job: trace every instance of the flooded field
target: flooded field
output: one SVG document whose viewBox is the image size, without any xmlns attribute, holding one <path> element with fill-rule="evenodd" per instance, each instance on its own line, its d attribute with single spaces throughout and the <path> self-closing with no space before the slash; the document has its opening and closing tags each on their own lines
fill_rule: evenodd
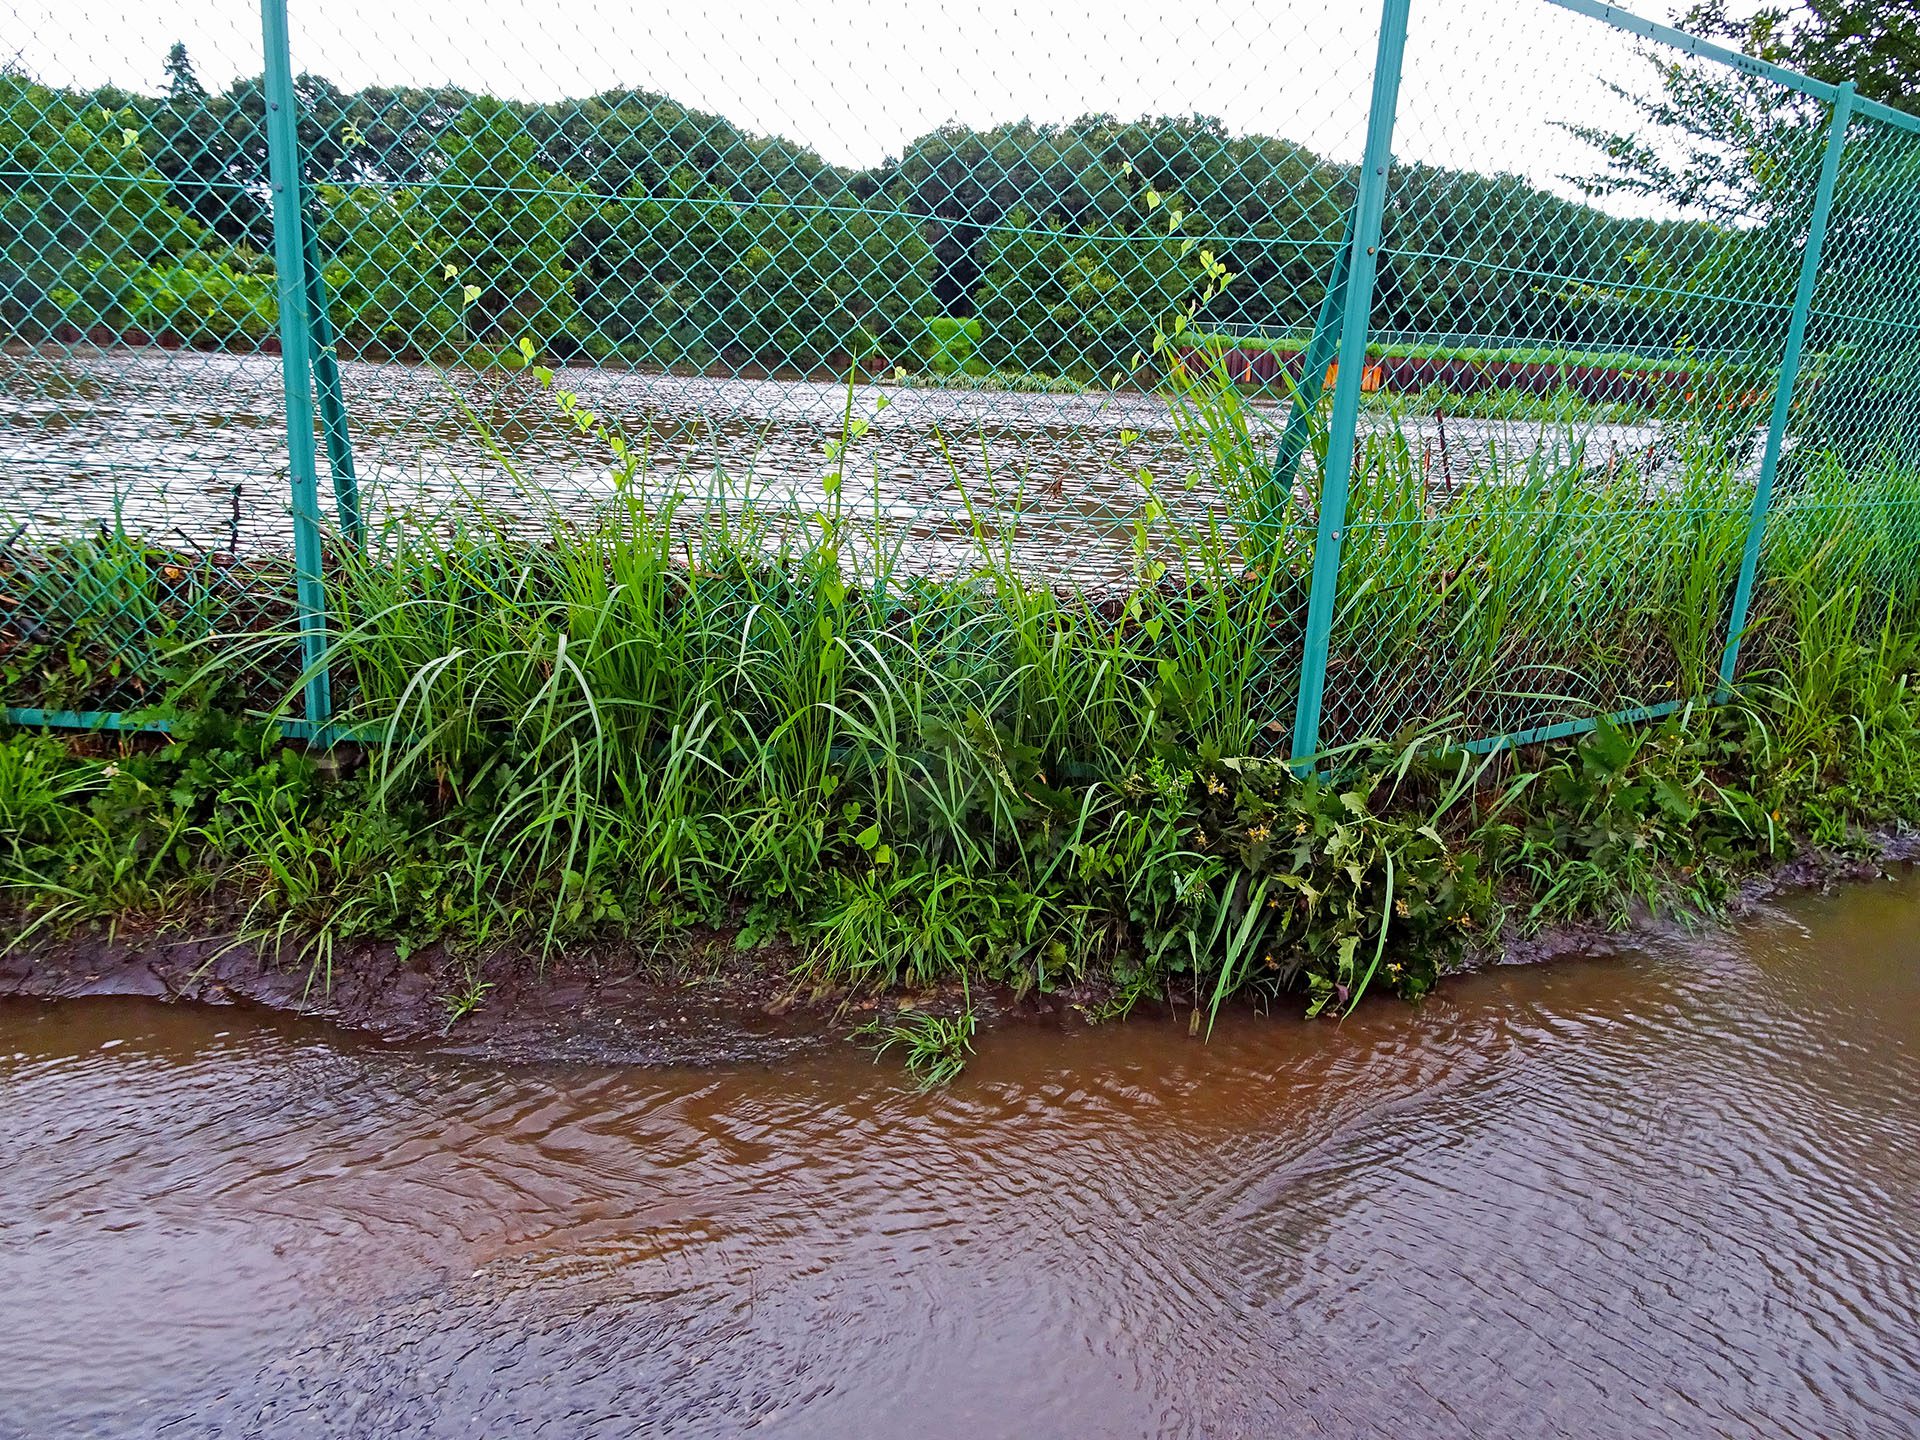
<svg viewBox="0 0 1920 1440">
<path fill-rule="evenodd" d="M 90 525 L 122 508 L 132 527 L 202 549 L 283 548 L 290 543 L 279 358 L 131 349 L 47 353 L 0 350 L 0 508 L 17 524 Z M 1213 501 L 1162 399 L 1133 393 L 1025 394 L 864 385 L 854 395 L 853 418 L 868 426 L 845 457 L 847 504 L 898 535 L 912 563 L 938 569 L 971 554 L 969 506 L 998 523 L 1019 512 L 1015 554 L 1037 571 L 1107 578 L 1126 571 L 1145 469 L 1171 507 L 1199 516 Z M 607 455 L 556 412 L 552 399 L 524 375 L 347 362 L 342 368 L 357 468 L 375 520 L 480 495 L 500 514 L 585 516 L 611 497 Z M 822 503 L 827 449 L 847 414 L 847 388 L 824 382 L 696 378 L 604 370 L 564 370 L 555 380 L 644 449 L 648 474 L 705 493 L 717 471 L 769 504 L 810 508 Z M 1656 440 L 1652 426 L 1597 425 L 1555 434 L 1534 423 L 1423 418 L 1401 422 L 1439 482 L 1464 475 L 1477 456 L 1522 461 L 1544 446 L 1560 454 L 1579 444 L 1598 468 L 1645 449 Z M 1270 400 L 1259 403 L 1257 423 L 1277 428 L 1285 413 Z"/>
<path fill-rule="evenodd" d="M 0 1005 L 0 1371 L 6 1436 L 944 1436 L 1899 1437 L 1920 1432 L 1920 881 L 1789 903 L 1726 934 L 1652 941 L 1621 957 L 1470 976 L 1417 1010 L 1382 1002 L 1342 1025 L 1240 1016 L 1203 1044 L 1172 1024 L 996 1031 L 952 1090 L 922 1095 L 851 1049 L 768 1067 L 668 1071 L 567 1066 L 504 1068 L 380 1047 L 256 1014 L 116 1001 Z"/>
</svg>

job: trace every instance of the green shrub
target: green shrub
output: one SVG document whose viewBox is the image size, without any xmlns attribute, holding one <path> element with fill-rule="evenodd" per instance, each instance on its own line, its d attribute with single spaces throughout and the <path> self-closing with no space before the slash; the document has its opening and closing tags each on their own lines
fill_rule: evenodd
<svg viewBox="0 0 1920 1440">
<path fill-rule="evenodd" d="M 983 375 L 987 373 L 985 362 L 976 355 L 982 333 L 981 322 L 976 318 L 936 317 L 927 318 L 919 347 L 921 357 L 929 371 L 936 376 Z"/>
</svg>

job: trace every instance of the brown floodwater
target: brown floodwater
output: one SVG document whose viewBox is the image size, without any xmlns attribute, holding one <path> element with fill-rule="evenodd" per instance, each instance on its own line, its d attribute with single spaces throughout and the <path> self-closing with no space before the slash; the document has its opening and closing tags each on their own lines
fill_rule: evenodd
<svg viewBox="0 0 1920 1440">
<path fill-rule="evenodd" d="M 1029 571 L 1099 584 L 1132 573 L 1136 523 L 1146 522 L 1144 471 L 1172 516 L 1195 524 L 1219 505 L 1206 465 L 1182 441 L 1167 402 L 1139 393 L 1027 394 L 863 384 L 852 394 L 830 382 L 575 368 L 554 381 L 630 438 L 651 494 L 679 490 L 730 509 L 809 513 L 826 503 L 825 476 L 839 470 L 849 514 L 876 527 L 907 568 L 940 573 L 978 562 L 975 519 L 989 525 L 998 551 Z M 130 347 L 42 349 L 0 346 L 0 520 L 50 533 L 90 528 L 119 514 L 130 531 L 192 550 L 286 550 L 291 540 L 279 358 Z M 497 521 L 586 520 L 614 499 L 605 444 L 576 430 L 528 375 L 348 361 L 340 367 L 357 468 L 371 524 L 412 523 L 479 499 Z M 1499 466 L 1524 472 L 1528 458 L 1585 456 L 1596 468 L 1647 449 L 1659 435 L 1653 426 L 1395 417 L 1369 412 L 1369 426 L 1397 426 L 1443 477 Z M 1255 424 L 1276 433 L 1285 416 L 1271 395 L 1254 404 Z M 826 452 L 850 417 L 862 430 L 837 462 Z"/>
<path fill-rule="evenodd" d="M 379 1046 L 262 1015 L 119 1000 L 0 1006 L 0 1432 L 9 1436 L 1472 1436 L 1912 1436 L 1920 1427 L 1920 879 L 1784 903 L 1723 934 L 1650 940 L 1621 956 L 1468 976 L 1417 1010 L 1382 1002 L 1342 1025 L 1236 1016 L 1204 1044 L 1173 1024 L 995 1031 L 952 1089 L 926 1095 L 844 1048 L 775 1066 L 677 1070 L 487 1065 Z"/>
</svg>

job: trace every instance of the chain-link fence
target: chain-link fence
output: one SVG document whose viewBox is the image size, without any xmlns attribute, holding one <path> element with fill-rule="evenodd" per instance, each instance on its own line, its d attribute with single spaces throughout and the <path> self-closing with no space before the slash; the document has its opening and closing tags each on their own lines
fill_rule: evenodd
<svg viewBox="0 0 1920 1440">
<path fill-rule="evenodd" d="M 853 584 L 944 596 L 969 576 L 1055 593 L 1115 627 L 1147 674 L 1176 655 L 1140 611 L 1146 593 L 1236 628 L 1237 662 L 1207 679 L 1244 688 L 1245 743 L 1294 753 L 1426 727 L 1485 744 L 1720 695 L 1767 656 L 1776 577 L 1818 566 L 1887 607 L 1904 598 L 1920 533 L 1914 287 L 1920 280 L 1920 122 L 1589 0 L 1386 0 L 1379 13 L 1294 5 L 1150 7 L 760 7 L 670 11 L 435 0 L 388 10 L 78 0 L 13 15 L 20 48 L 0 74 L 0 600 L 6 700 L 14 720 L 145 724 L 173 681 L 213 669 L 323 728 L 358 684 L 329 659 L 328 635 L 379 624 L 341 574 L 467 523 L 530 546 L 638 513 L 682 536 L 690 569 L 715 529 L 781 559 L 829 513 Z"/>
</svg>

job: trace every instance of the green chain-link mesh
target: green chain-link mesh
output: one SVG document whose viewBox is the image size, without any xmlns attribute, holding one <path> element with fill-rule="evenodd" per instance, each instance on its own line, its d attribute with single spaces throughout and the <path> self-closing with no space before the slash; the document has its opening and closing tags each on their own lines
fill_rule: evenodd
<svg viewBox="0 0 1920 1440">
<path fill-rule="evenodd" d="M 1224 533 L 1239 575 L 1267 574 L 1249 683 L 1268 744 L 1285 747 L 1304 667 L 1324 666 L 1323 745 L 1443 723 L 1458 737 L 1506 736 L 1711 694 L 1767 653 L 1773 577 L 1846 553 L 1851 582 L 1894 604 L 1916 568 L 1920 130 L 1873 106 L 1836 128 L 1830 91 L 1732 67 L 1547 1 L 1414 0 L 1392 123 L 1366 349 L 1343 357 L 1362 394 L 1352 434 L 1328 430 L 1336 350 L 1381 27 L 1371 5 L 1343 18 L 1300 5 L 1181 7 L 1178 14 L 973 10 L 869 17 L 838 45 L 797 43 L 838 11 L 727 30 L 711 15 L 497 3 L 363 11 L 297 6 L 290 19 L 307 243 L 276 265 L 261 17 L 246 4 L 82 4 L 11 13 L 27 43 L 0 79 L 0 594 L 6 702 L 18 712 L 125 712 L 150 702 L 205 636 L 286 636 L 294 605 L 276 278 L 299 265 L 314 297 L 323 469 L 342 499 L 334 554 L 364 514 L 369 545 L 467 506 L 534 536 L 614 500 L 612 427 L 650 490 L 776 515 L 843 501 L 906 574 L 953 575 L 991 551 L 1027 580 L 1113 601 L 1141 584 L 1177 585 L 1187 542 Z M 229 644 L 224 654 L 263 696 L 299 668 L 292 646 Z M 1324 633 L 1307 630 L 1317 533 L 1340 544 Z M 1354 458 L 1345 521 L 1320 524 L 1320 475 L 1331 453 Z M 1768 430 L 1783 369 L 1796 371 L 1771 461 Z M 1822 209 L 1822 165 L 1839 135 L 1837 178 Z M 1825 227 L 1825 253 L 1803 277 L 1810 232 Z"/>
</svg>

